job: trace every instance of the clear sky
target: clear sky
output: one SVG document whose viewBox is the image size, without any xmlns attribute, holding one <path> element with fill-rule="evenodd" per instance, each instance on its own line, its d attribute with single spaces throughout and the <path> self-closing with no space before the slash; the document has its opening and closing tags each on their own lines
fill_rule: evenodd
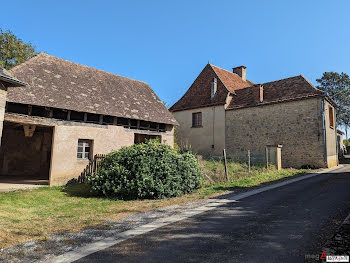
<svg viewBox="0 0 350 263">
<path fill-rule="evenodd" d="M 212 64 L 230 70 L 233 66 L 247 65 L 247 78 L 256 83 L 260 83 L 302 74 L 315 84 L 315 80 L 326 71 L 350 72 L 350 0 L 331 0 L 249 1 L 204 1 L 164 1 L 134 1 L 80 0 L 38 1 L 2 0 L 1 4 L 0 27 L 5 30 L 9 29 L 26 42 L 30 41 L 38 47 L 38 51 L 43 51 L 55 56 L 149 83 L 160 98 L 171 105 L 183 95 L 209 60 Z"/>
</svg>

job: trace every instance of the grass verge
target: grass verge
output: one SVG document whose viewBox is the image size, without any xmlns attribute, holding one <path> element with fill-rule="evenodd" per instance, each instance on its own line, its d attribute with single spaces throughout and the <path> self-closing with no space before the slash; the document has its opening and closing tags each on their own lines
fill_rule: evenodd
<svg viewBox="0 0 350 263">
<path fill-rule="evenodd" d="M 75 185 L 64 187 L 44 187 L 33 190 L 0 193 L 0 249 L 14 244 L 32 239 L 36 239 L 44 241 L 49 239 L 48 235 L 79 231 L 89 226 L 99 225 L 103 227 L 109 220 L 114 221 L 122 218 L 127 215 L 167 206 L 177 204 L 183 204 L 203 198 L 214 196 L 226 191 L 249 187 L 291 176 L 305 172 L 304 170 L 287 169 L 280 171 L 258 167 L 254 167 L 249 174 L 244 164 L 228 163 L 229 181 L 223 181 L 223 163 L 216 161 L 201 161 L 202 170 L 205 175 L 203 187 L 194 193 L 180 197 L 156 200 L 117 201 L 99 197 L 90 192 L 88 185 Z"/>
</svg>

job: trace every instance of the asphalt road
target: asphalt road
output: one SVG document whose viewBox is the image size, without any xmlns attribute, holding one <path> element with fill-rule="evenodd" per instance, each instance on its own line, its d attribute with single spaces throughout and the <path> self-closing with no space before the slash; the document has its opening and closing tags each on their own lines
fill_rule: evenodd
<svg viewBox="0 0 350 263">
<path fill-rule="evenodd" d="M 117 245 L 90 255 L 75 262 L 218 262 L 314 262 L 304 258 L 308 255 L 314 256 L 322 254 L 322 246 L 327 239 L 331 237 L 339 225 L 350 212 L 350 164 L 342 168 L 326 174 L 321 174 L 315 177 L 294 183 L 275 189 L 251 196 L 234 203 L 227 204 L 218 208 L 125 241 Z"/>
</svg>

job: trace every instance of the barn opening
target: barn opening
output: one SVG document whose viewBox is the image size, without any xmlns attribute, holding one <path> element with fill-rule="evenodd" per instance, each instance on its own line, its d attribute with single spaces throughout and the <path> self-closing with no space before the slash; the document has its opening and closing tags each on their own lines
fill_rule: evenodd
<svg viewBox="0 0 350 263">
<path fill-rule="evenodd" d="M 142 143 L 146 142 L 146 140 L 155 139 L 159 139 L 157 140 L 161 141 L 161 136 L 159 135 L 155 135 L 143 134 L 135 133 L 134 136 L 134 142 L 135 144 Z"/>
<path fill-rule="evenodd" d="M 8 122 L 4 121 L 2 140 L 0 150 L 0 183 L 7 183 L 34 184 L 49 184 L 49 178 L 51 154 L 52 142 L 53 127 L 23 124 L 19 123 Z"/>
</svg>

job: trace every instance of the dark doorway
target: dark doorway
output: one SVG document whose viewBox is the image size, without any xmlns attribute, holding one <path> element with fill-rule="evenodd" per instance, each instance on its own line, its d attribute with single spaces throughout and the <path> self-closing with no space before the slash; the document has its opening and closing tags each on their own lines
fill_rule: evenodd
<svg viewBox="0 0 350 263">
<path fill-rule="evenodd" d="M 144 143 L 146 140 L 153 139 L 159 139 L 160 142 L 161 140 L 161 136 L 159 135 L 155 135 L 141 134 L 135 133 L 134 136 L 134 143 L 136 144 L 140 143 Z"/>
<path fill-rule="evenodd" d="M 18 123 L 4 122 L 4 126 L 0 151 L 0 183 L 12 183 L 49 184 L 49 177 L 51 154 L 53 127 L 36 126 L 34 132 L 30 135 L 25 136 L 23 124 Z"/>
</svg>

